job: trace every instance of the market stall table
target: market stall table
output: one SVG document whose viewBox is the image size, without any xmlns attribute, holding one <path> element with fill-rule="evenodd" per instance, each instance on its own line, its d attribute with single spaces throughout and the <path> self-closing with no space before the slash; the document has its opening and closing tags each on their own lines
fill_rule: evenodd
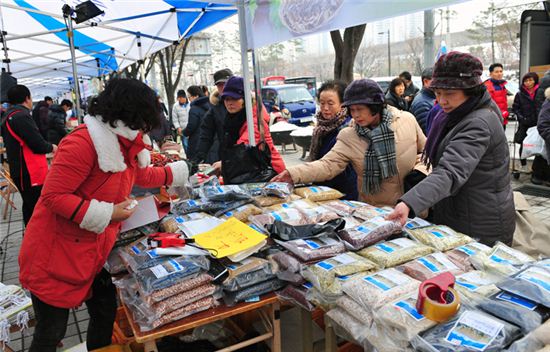
<svg viewBox="0 0 550 352">
<path fill-rule="evenodd" d="M 144 352 L 158 352 L 156 341 L 165 336 L 174 335 L 211 323 L 249 312 L 256 311 L 258 312 L 265 327 L 267 332 L 251 339 L 246 340 L 219 350 L 225 352 L 234 351 L 239 349 L 262 341 L 271 340 L 272 344 L 271 352 L 281 352 L 280 311 L 279 301 L 274 293 L 263 295 L 258 302 L 240 303 L 232 307 L 228 307 L 224 305 L 198 313 L 175 322 L 171 323 L 150 331 L 142 332 L 134 320 L 132 314 L 124 304 L 124 309 L 134 335 L 136 342 L 144 344 Z"/>
</svg>

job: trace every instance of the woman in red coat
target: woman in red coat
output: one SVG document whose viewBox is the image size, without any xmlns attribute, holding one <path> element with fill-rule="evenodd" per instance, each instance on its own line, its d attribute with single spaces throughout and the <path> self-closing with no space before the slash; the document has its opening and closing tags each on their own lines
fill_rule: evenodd
<svg viewBox="0 0 550 352">
<path fill-rule="evenodd" d="M 165 185 L 183 186 L 188 180 L 188 166 L 183 160 L 164 167 L 150 167 L 150 141 L 146 133 L 158 125 L 159 108 L 155 93 L 144 84 L 136 80 L 122 79 L 113 79 L 93 102 L 89 110 L 91 115 L 84 117 L 84 124 L 63 139 L 47 177 L 34 213 L 25 231 L 19 258 L 21 285 L 30 290 L 37 322 L 29 352 L 53 352 L 65 334 L 69 310 L 86 302 L 90 318 L 87 336 L 87 350 L 96 349 L 110 344 L 116 309 L 115 289 L 107 272 L 102 268 L 114 244 L 122 222 L 134 212 L 128 208 L 129 202 L 128 197 L 134 184 L 146 187 L 157 187 Z"/>
</svg>

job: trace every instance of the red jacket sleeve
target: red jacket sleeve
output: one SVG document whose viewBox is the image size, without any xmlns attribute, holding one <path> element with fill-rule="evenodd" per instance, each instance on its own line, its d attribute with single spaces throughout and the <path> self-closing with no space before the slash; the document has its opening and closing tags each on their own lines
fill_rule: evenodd
<svg viewBox="0 0 550 352">
<path fill-rule="evenodd" d="M 138 168 L 136 172 L 136 178 L 135 183 L 141 187 L 150 188 L 154 188 L 172 184 L 173 180 L 173 176 L 172 171 L 170 167 L 166 166 L 167 167 L 147 167 L 142 169 Z"/>
</svg>

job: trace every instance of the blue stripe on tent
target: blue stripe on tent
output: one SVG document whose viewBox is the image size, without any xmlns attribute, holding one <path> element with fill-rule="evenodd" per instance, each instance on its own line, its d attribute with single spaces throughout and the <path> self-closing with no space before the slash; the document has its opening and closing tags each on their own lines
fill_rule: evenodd
<svg viewBox="0 0 550 352">
<path fill-rule="evenodd" d="M 198 22 L 187 32 L 186 37 L 188 37 L 209 27 L 237 13 L 237 10 L 227 10 L 222 8 L 227 7 L 234 7 L 230 5 L 214 4 L 211 6 L 219 10 L 206 11 Z M 184 34 L 202 12 L 177 12 L 178 27 L 180 35 Z M 163 0 L 167 3 L 177 9 L 208 9 L 210 6 L 211 3 L 181 0 Z"/>
<path fill-rule="evenodd" d="M 118 63 L 109 55 L 94 53 L 95 52 L 101 52 L 110 51 L 111 47 L 103 43 L 99 43 L 94 39 L 83 34 L 77 31 L 74 31 L 74 40 L 75 46 L 80 48 L 78 50 L 99 59 L 102 67 L 108 67 L 112 70 L 118 70 Z M 65 27 L 65 24 L 49 16 L 31 12 L 26 12 L 47 29 L 50 30 L 54 30 Z M 24 8 L 40 10 L 23 0 L 14 0 L 16 4 Z M 66 32 L 56 32 L 55 35 L 68 44 L 68 40 Z M 87 46 L 81 48 L 79 47 L 85 45 Z"/>
</svg>

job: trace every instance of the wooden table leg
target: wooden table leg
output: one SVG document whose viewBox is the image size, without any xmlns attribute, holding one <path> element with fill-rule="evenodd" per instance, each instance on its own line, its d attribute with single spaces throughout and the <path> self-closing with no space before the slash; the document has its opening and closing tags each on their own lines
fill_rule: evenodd
<svg viewBox="0 0 550 352">
<path fill-rule="evenodd" d="M 271 305 L 272 314 L 273 322 L 273 329 L 272 348 L 272 352 L 281 352 L 281 341 L 280 318 L 280 304 L 277 302 Z"/>
<path fill-rule="evenodd" d="M 335 352 L 337 349 L 337 338 L 333 328 L 330 322 L 325 321 L 325 352 Z"/>
<path fill-rule="evenodd" d="M 302 348 L 303 352 L 313 352 L 312 329 L 312 317 L 310 312 L 305 309 L 301 308 L 300 309 L 301 320 L 302 340 Z"/>
<path fill-rule="evenodd" d="M 146 341 L 144 344 L 144 352 L 158 352 L 157 345 L 156 346 L 156 341 L 152 340 L 154 341 Z"/>
</svg>

